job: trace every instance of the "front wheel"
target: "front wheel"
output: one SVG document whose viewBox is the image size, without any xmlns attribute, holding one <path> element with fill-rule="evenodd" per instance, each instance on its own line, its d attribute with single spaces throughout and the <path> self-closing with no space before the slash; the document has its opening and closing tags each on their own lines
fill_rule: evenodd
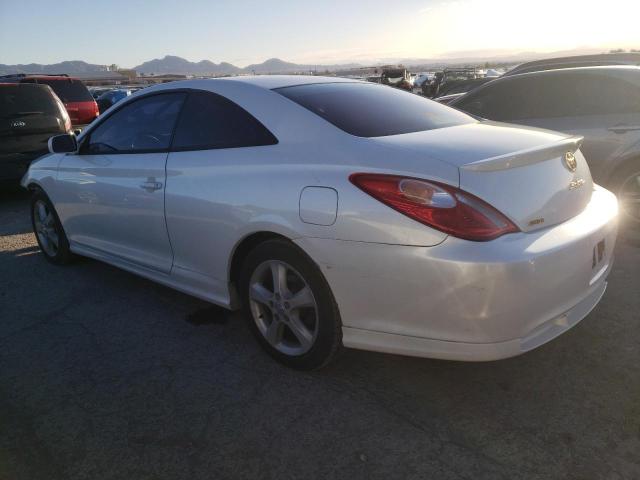
<svg viewBox="0 0 640 480">
<path fill-rule="evenodd" d="M 337 307 L 327 283 L 319 269 L 305 254 L 294 245 L 284 240 L 269 240 L 256 247 L 245 259 L 239 285 L 243 303 L 244 314 L 254 334 L 263 348 L 274 358 L 287 366 L 303 370 L 317 369 L 329 363 L 341 347 L 341 324 Z"/>
<path fill-rule="evenodd" d="M 69 263 L 72 258 L 67 238 L 57 214 L 51 202 L 44 192 L 39 189 L 33 192 L 30 203 L 32 226 L 39 246 L 46 260 L 57 265 L 63 265 Z"/>
</svg>

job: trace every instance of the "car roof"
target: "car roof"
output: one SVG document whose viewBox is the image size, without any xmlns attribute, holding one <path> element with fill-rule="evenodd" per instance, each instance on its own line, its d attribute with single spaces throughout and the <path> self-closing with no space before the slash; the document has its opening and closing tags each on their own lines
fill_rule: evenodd
<svg viewBox="0 0 640 480">
<path fill-rule="evenodd" d="M 253 75 L 251 76 L 244 76 L 226 77 L 212 80 L 215 81 L 229 81 L 249 84 L 268 89 L 274 89 L 302 85 L 324 83 L 345 83 L 362 82 L 358 80 L 336 77 L 318 76 L 306 75 Z"/>
<path fill-rule="evenodd" d="M 496 78 L 495 80 L 505 80 L 511 78 L 521 78 L 531 76 L 548 75 L 559 74 L 569 72 L 588 72 L 593 71 L 616 72 L 633 71 L 640 72 L 640 66 L 626 65 L 600 65 L 598 66 L 588 66 L 565 68 L 527 72 L 506 76 Z"/>
<path fill-rule="evenodd" d="M 44 84 L 31 83 L 7 82 L 0 82 L 0 87 L 17 87 L 29 89 L 37 88 L 42 89 L 48 89 L 52 88 L 48 85 Z"/>
<path fill-rule="evenodd" d="M 635 52 L 629 53 L 614 53 L 585 55 L 551 58 L 528 62 L 519 65 L 515 67 L 510 71 L 505 73 L 505 77 L 521 73 L 585 66 L 627 65 L 640 65 L 640 53 Z"/>
</svg>

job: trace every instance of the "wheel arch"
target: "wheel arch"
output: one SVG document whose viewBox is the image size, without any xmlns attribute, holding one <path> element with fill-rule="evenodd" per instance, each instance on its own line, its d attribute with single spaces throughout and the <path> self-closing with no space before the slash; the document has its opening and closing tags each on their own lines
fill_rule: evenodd
<svg viewBox="0 0 640 480">
<path fill-rule="evenodd" d="M 234 309 L 239 307 L 240 303 L 237 289 L 237 285 L 243 261 L 249 253 L 258 245 L 268 240 L 279 239 L 289 242 L 293 245 L 295 245 L 287 236 L 271 231 L 264 230 L 251 233 L 242 238 L 236 245 L 231 254 L 230 260 L 228 264 L 228 279 L 231 303 Z"/>
</svg>

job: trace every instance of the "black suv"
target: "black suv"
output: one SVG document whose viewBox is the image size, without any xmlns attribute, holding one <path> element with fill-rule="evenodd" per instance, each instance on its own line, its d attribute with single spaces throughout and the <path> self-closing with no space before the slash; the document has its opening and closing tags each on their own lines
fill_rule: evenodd
<svg viewBox="0 0 640 480">
<path fill-rule="evenodd" d="M 7 182 L 11 183 L 19 181 L 26 172 L 31 161 L 48 152 L 48 140 L 52 135 L 71 132 L 71 122 L 68 114 L 63 104 L 48 85 L 36 84 L 17 84 L 1 83 L 0 88 L 0 182 Z"/>
</svg>

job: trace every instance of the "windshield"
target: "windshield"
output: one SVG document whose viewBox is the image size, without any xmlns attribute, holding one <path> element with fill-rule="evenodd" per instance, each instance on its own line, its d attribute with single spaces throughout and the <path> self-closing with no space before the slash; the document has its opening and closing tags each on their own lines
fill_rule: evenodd
<svg viewBox="0 0 640 480">
<path fill-rule="evenodd" d="M 304 107 L 346 132 L 353 135 L 363 137 L 374 137 L 394 135 L 435 129 L 475 122 L 473 118 L 463 113 L 420 96 L 389 87 L 370 83 L 321 83 L 280 88 L 275 91 Z"/>
<path fill-rule="evenodd" d="M 81 81 L 72 79 L 54 79 L 38 78 L 38 84 L 47 84 L 53 89 L 56 94 L 64 103 L 73 102 L 93 101 L 93 98 L 86 87 Z"/>
<path fill-rule="evenodd" d="M 58 107 L 54 98 L 49 89 L 43 86 L 29 85 L 21 84 L 23 85 L 6 85 L 0 86 L 0 118 L 13 118 L 25 115 L 43 114 L 52 115 L 59 115 Z"/>
</svg>

